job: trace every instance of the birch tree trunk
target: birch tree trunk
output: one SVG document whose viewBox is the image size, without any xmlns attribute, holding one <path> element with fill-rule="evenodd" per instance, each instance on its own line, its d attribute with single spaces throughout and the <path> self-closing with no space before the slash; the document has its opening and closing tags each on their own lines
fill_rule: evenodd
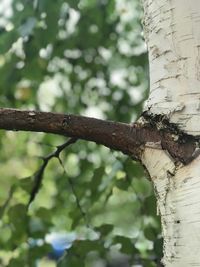
<svg viewBox="0 0 200 267">
<path fill-rule="evenodd" d="M 171 123 L 175 124 L 178 128 L 191 135 L 196 136 L 200 136 L 200 27 L 200 0 L 143 0 L 144 8 L 144 30 L 149 52 L 150 74 L 150 95 L 145 108 L 152 117 L 156 114 L 161 114 L 168 118 Z M 179 162 L 175 162 L 165 150 L 146 147 L 143 154 L 142 161 L 147 168 L 153 181 L 157 200 L 158 211 L 161 216 L 162 226 L 162 230 L 164 241 L 164 252 L 163 265 L 169 267 L 183 267 L 200 266 L 200 156 L 185 166 Z M 197 149 L 195 153 L 199 153 Z"/>
</svg>

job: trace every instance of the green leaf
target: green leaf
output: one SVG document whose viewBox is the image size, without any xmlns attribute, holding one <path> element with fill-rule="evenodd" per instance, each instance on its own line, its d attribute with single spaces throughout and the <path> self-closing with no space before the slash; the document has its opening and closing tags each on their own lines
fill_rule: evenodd
<svg viewBox="0 0 200 267">
<path fill-rule="evenodd" d="M 74 9 L 79 10 L 78 4 L 80 3 L 80 0 L 68 0 L 67 2 L 70 6 L 70 7 Z"/>
<path fill-rule="evenodd" d="M 123 167 L 124 165 L 124 170 L 129 177 L 133 177 L 134 179 L 134 177 L 141 178 L 141 177 L 143 174 L 143 170 L 142 166 L 137 163 L 138 162 L 133 162 L 133 160 L 129 158 L 126 158 L 128 159 L 124 162 Z"/>
<path fill-rule="evenodd" d="M 91 183 L 90 184 L 90 189 L 93 196 L 95 196 L 96 192 L 97 193 L 99 185 L 101 184 L 102 178 L 105 172 L 105 171 L 104 167 L 100 167 L 96 169 L 95 169 L 92 179 Z"/>
<path fill-rule="evenodd" d="M 126 191 L 127 191 L 130 185 L 130 183 L 125 177 L 124 179 L 120 179 L 116 181 L 115 185 L 120 189 Z"/>
<path fill-rule="evenodd" d="M 150 196 L 145 198 L 144 205 L 145 213 L 148 215 L 152 216 L 156 216 L 157 207 L 156 204 L 156 199 L 154 195 L 152 195 Z"/>
<path fill-rule="evenodd" d="M 16 258 L 12 259 L 9 261 L 9 267 L 19 267 L 24 266 L 24 260 Z"/>
<path fill-rule="evenodd" d="M 19 187 L 20 187 L 28 193 L 30 193 L 32 189 L 32 185 L 33 179 L 32 181 L 32 176 L 28 177 L 27 177 L 20 179 L 19 183 Z"/>
<path fill-rule="evenodd" d="M 143 260 L 143 267 L 157 267 L 157 264 L 156 263 L 151 261 L 152 260 Z"/>
<path fill-rule="evenodd" d="M 49 244 L 45 244 L 41 246 L 36 246 L 38 245 L 29 248 L 29 257 L 36 260 L 37 259 L 38 259 L 44 256 L 44 255 L 48 255 L 48 252 L 49 254 L 52 250 L 52 248 Z"/>
<path fill-rule="evenodd" d="M 146 238 L 152 241 L 156 240 L 157 236 L 157 235 L 153 227 L 149 226 L 146 226 L 144 230 L 144 234 Z"/>
<path fill-rule="evenodd" d="M 72 220 L 72 224 L 71 228 L 74 229 L 77 227 L 77 226 L 83 218 L 84 220 L 83 215 L 79 208 L 77 206 L 75 209 L 70 211 L 69 214 L 69 215 Z"/>
<path fill-rule="evenodd" d="M 83 259 L 75 255 L 71 255 L 69 256 L 68 254 L 58 262 L 57 267 L 68 267 L 66 266 L 74 267 L 78 267 L 82 266 L 85 267 L 85 263 Z"/>
<path fill-rule="evenodd" d="M 109 224 L 104 224 L 100 226 L 95 228 L 96 231 L 99 232 L 100 232 L 101 236 L 106 236 L 113 230 L 114 226 L 115 225 Z"/>
<path fill-rule="evenodd" d="M 88 253 L 92 251 L 101 251 L 102 247 L 103 248 L 99 241 L 100 240 L 83 240 L 79 241 L 76 241 L 75 243 L 76 249 L 76 253 L 77 251 L 78 255 L 82 255 L 84 258 L 87 254 Z"/>
<path fill-rule="evenodd" d="M 120 244 L 121 246 L 120 251 L 123 253 L 133 255 L 136 251 L 136 249 L 131 239 L 128 238 L 123 236 L 116 236 L 113 240 L 113 244 Z"/>
<path fill-rule="evenodd" d="M 19 244 L 26 239 L 26 229 L 28 222 L 27 212 L 27 208 L 25 205 L 21 204 L 17 204 L 17 205 L 11 207 L 8 211 L 9 225 L 11 226 L 12 232 L 12 238 L 14 245 Z"/>
<path fill-rule="evenodd" d="M 100 167 L 94 170 L 94 172 L 90 182 L 89 181 L 88 185 L 87 185 L 91 192 L 91 196 L 90 197 L 91 201 L 91 205 L 94 205 L 99 199 L 103 192 L 101 191 L 103 190 L 99 190 L 100 186 L 102 182 L 103 177 L 105 173 L 105 167 L 103 166 Z"/>
<path fill-rule="evenodd" d="M 14 29 L 8 32 L 4 31 L 5 32 L 0 33 L 0 55 L 6 53 L 11 47 L 14 42 L 18 40 L 17 39 L 19 36 L 16 30 Z"/>
<path fill-rule="evenodd" d="M 156 255 L 159 260 L 160 257 L 160 260 L 163 256 L 163 239 L 161 238 L 157 238 L 154 243 L 154 250 Z"/>
<path fill-rule="evenodd" d="M 9 218 L 11 222 L 15 222 L 16 224 L 20 224 L 24 221 L 22 220 L 27 220 L 27 207 L 25 205 L 21 204 L 16 204 L 16 205 L 11 207 L 8 212 Z"/>
</svg>

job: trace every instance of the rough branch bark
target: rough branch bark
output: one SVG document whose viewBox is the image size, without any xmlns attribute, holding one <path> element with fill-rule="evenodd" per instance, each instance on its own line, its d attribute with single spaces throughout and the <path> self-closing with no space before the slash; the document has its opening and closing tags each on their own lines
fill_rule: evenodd
<svg viewBox="0 0 200 267">
<path fill-rule="evenodd" d="M 152 147 L 166 150 L 175 161 L 179 161 L 185 164 L 189 163 L 194 158 L 197 145 L 196 139 L 175 129 L 165 120 L 161 117 L 157 117 L 153 118 L 146 113 L 141 117 L 140 121 L 132 125 L 118 122 L 106 121 L 82 116 L 61 114 L 49 112 L 31 111 L 25 111 L 14 109 L 0 108 L 0 129 L 19 131 L 29 131 L 51 133 L 95 142 L 106 146 L 106 147 L 120 151 L 128 155 L 137 160 L 140 160 L 144 147 Z M 157 124 L 162 125 L 158 130 Z"/>
</svg>

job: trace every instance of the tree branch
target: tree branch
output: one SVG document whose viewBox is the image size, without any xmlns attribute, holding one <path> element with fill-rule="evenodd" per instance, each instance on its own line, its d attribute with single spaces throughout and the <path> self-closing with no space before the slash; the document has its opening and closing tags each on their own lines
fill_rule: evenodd
<svg viewBox="0 0 200 267">
<path fill-rule="evenodd" d="M 141 145 L 146 142 L 146 135 L 150 134 L 149 138 L 153 141 L 159 141 L 159 136 L 154 134 L 155 131 L 147 130 L 143 129 L 135 125 L 131 125 L 123 123 L 107 121 L 86 117 L 74 115 L 68 115 L 49 112 L 31 111 L 25 111 L 14 109 L 0 108 L 0 129 L 19 131 L 29 131 L 51 133 L 95 142 L 104 145 L 109 148 L 117 150 L 129 155 L 137 159 L 140 155 Z"/>
<path fill-rule="evenodd" d="M 165 123 L 163 129 L 159 130 L 155 124 L 152 124 L 152 119 L 146 115 L 143 118 L 147 121 L 144 123 L 136 123 L 132 125 L 118 122 L 107 121 L 98 119 L 75 115 L 69 115 L 49 112 L 31 111 L 26 111 L 14 109 L 0 108 L 0 129 L 19 131 L 29 131 L 51 133 L 95 142 L 103 145 L 109 148 L 117 150 L 132 157 L 137 160 L 141 160 L 142 153 L 145 146 L 151 146 L 155 147 L 158 143 L 159 148 L 167 150 L 175 161 L 180 161 L 185 164 L 189 163 L 194 157 L 197 146 L 197 143 L 194 137 L 173 129 L 169 122 Z M 163 120 L 160 122 L 155 118 L 158 123 L 163 123 Z M 178 141 L 174 136 L 178 137 Z"/>
</svg>

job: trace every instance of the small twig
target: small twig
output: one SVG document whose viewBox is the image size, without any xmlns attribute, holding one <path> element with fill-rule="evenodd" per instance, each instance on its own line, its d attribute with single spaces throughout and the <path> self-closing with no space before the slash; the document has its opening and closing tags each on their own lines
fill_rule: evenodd
<svg viewBox="0 0 200 267">
<path fill-rule="evenodd" d="M 72 138 L 63 144 L 56 147 L 56 150 L 45 157 L 43 159 L 43 163 L 38 171 L 35 173 L 34 178 L 34 182 L 33 187 L 30 194 L 30 198 L 28 204 L 28 209 L 30 205 L 34 200 L 41 186 L 43 178 L 43 175 L 47 165 L 52 158 L 59 158 L 60 153 L 67 147 L 72 144 L 76 142 L 77 140 L 77 138 Z"/>
<path fill-rule="evenodd" d="M 9 191 L 8 196 L 4 203 L 3 204 L 0 208 L 0 218 L 2 218 L 6 209 L 8 206 L 12 198 L 13 194 L 15 190 L 15 188 L 16 187 L 12 186 Z"/>
<path fill-rule="evenodd" d="M 81 205 L 75 189 L 74 186 L 72 179 L 68 176 L 64 165 L 60 157 L 58 157 L 59 162 L 63 169 L 64 173 L 65 173 L 68 180 L 68 182 L 70 186 L 72 192 L 75 198 L 76 204 L 84 220 L 87 227 L 90 228 L 92 227 L 89 224 L 86 212 L 83 209 Z"/>
</svg>

